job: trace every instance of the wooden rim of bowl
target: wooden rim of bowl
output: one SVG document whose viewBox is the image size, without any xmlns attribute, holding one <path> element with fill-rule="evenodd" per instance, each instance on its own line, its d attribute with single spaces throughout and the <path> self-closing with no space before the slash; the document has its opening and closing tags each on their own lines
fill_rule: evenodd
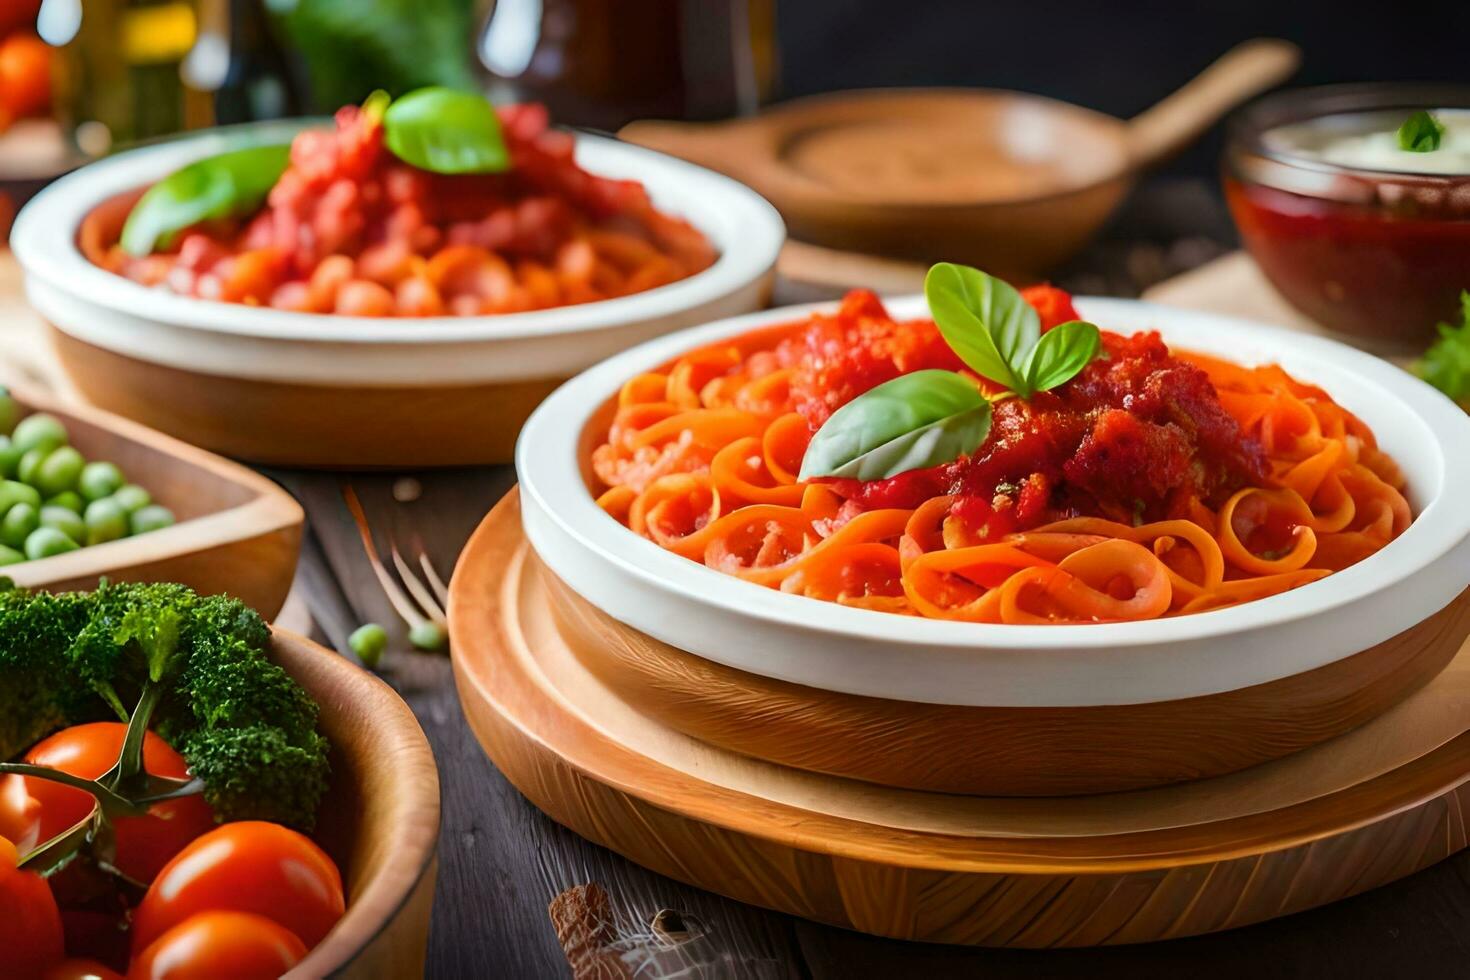
<svg viewBox="0 0 1470 980">
<path fill-rule="evenodd" d="M 275 627 L 271 654 L 313 697 L 322 708 L 322 728 L 354 771 L 365 825 L 383 831 L 366 839 L 359 835 L 347 876 L 369 874 L 359 894 L 350 895 L 345 915 L 332 930 L 287 976 L 300 980 L 331 974 L 348 964 L 394 921 L 434 862 L 440 829 L 441 803 L 439 776 L 431 748 L 410 707 L 384 681 L 298 634 Z M 359 732 L 359 739 L 342 738 L 343 729 Z"/>
</svg>

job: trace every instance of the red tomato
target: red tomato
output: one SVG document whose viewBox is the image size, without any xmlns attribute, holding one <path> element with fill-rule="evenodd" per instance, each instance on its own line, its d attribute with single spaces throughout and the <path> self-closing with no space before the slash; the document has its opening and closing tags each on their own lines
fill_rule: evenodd
<svg viewBox="0 0 1470 980">
<path fill-rule="evenodd" d="M 208 911 L 189 917 L 160 936 L 130 966 L 127 980 L 275 980 L 298 963 L 306 955 L 306 948 L 295 934 L 281 925 L 262 916 L 232 911 Z"/>
<path fill-rule="evenodd" d="M 0 837 L 0 962 L 5 976 L 19 980 L 34 980 L 41 977 L 46 969 L 61 960 L 64 955 L 60 914 L 48 884 L 36 873 L 17 870 L 18 851 L 9 840 Z"/>
<path fill-rule="evenodd" d="M 74 958 L 63 961 L 44 973 L 44 980 L 124 980 L 123 976 L 94 960 Z"/>
<path fill-rule="evenodd" d="M 200 796 L 192 796 L 151 806 L 147 816 L 118 818 L 114 823 L 117 849 L 116 866 L 137 881 L 149 882 L 183 846 L 214 826 L 212 811 Z M 11 774 L 0 778 L 0 825 L 17 825 L 22 829 L 15 843 L 24 852 L 73 827 L 90 812 L 94 801 L 86 792 L 50 781 Z M 116 763 L 127 728 L 120 722 L 99 722 L 66 728 L 35 745 L 25 756 L 25 761 L 86 778 L 100 777 Z M 145 768 L 154 775 L 182 778 L 188 774 L 184 759 L 151 731 L 145 735 L 143 754 Z"/>
<path fill-rule="evenodd" d="M 319 943 L 345 911 L 345 901 L 340 874 L 330 857 L 306 836 L 277 824 L 255 821 L 227 823 L 193 841 L 160 872 L 133 915 L 133 953 L 153 943 L 159 936 L 195 914 L 211 910 L 231 910 L 262 915 L 294 931 L 308 949 Z"/>
<path fill-rule="evenodd" d="M 0 103 L 12 116 L 19 117 L 42 113 L 49 107 L 51 96 L 51 68 L 52 48 L 36 36 L 28 34 L 17 34 L 0 42 Z"/>
</svg>

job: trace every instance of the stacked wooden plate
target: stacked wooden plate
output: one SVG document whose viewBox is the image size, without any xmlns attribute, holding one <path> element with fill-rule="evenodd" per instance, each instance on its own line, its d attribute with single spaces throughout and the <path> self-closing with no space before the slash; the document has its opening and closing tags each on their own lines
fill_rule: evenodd
<svg viewBox="0 0 1470 980">
<path fill-rule="evenodd" d="M 1221 929 L 1305 908 L 1396 878 L 1466 845 L 1456 816 L 1470 761 L 1464 714 L 1470 657 L 1456 658 L 1470 627 L 1470 516 L 1447 496 L 1470 472 L 1456 451 L 1470 423 L 1446 401 L 1388 364 L 1332 343 L 1221 318 L 1117 301 L 1080 302 L 1082 315 L 1115 329 L 1158 328 L 1169 343 L 1250 363 L 1273 361 L 1334 393 L 1388 444 L 1408 475 L 1416 522 L 1381 553 L 1320 583 L 1230 609 L 1165 620 L 1080 627 L 1021 627 L 927 621 L 812 601 L 725 577 L 637 538 L 596 508 L 583 473 L 597 425 L 622 381 L 701 345 L 800 314 L 786 311 L 712 325 L 643 346 L 581 376 L 551 398 L 527 426 L 520 493 L 493 511 L 462 557 L 452 588 L 451 625 L 462 701 L 491 758 L 535 803 L 572 828 L 662 872 L 758 905 L 899 938 L 1025 946 L 1135 942 Z M 915 314 L 918 300 L 891 304 L 896 317 Z"/>
</svg>

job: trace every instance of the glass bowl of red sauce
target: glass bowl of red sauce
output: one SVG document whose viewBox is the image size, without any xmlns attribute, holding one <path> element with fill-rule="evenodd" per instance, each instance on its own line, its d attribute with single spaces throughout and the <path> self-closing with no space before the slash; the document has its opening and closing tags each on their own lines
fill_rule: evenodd
<svg viewBox="0 0 1470 980">
<path fill-rule="evenodd" d="M 1470 87 L 1377 84 L 1323 87 L 1284 92 L 1249 105 L 1232 120 L 1224 163 L 1224 192 L 1244 245 L 1283 298 L 1320 324 L 1369 346 L 1419 349 L 1434 336 L 1436 323 L 1455 320 L 1461 289 L 1470 289 Z M 1410 115 L 1426 109 L 1445 129 L 1438 149 L 1426 153 L 1400 149 L 1397 131 Z"/>
</svg>

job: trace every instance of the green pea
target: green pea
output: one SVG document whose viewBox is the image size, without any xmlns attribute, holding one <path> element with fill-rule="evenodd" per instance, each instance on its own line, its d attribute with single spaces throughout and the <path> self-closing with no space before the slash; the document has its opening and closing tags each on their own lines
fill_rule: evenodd
<svg viewBox="0 0 1470 980">
<path fill-rule="evenodd" d="M 41 506 L 42 500 L 39 492 L 33 487 L 17 481 L 6 480 L 0 482 L 0 515 L 4 514 L 15 504 L 25 502 L 37 509 Z"/>
<path fill-rule="evenodd" d="M 153 500 L 147 490 L 135 484 L 128 484 L 121 487 L 112 494 L 113 498 L 130 514 L 150 504 Z"/>
<path fill-rule="evenodd" d="M 74 489 L 85 463 L 84 459 L 80 452 L 71 446 L 62 446 L 51 452 L 37 469 L 35 484 L 44 496 L 51 496 Z"/>
<path fill-rule="evenodd" d="M 78 479 L 78 488 L 82 496 L 90 502 L 112 495 L 124 485 L 125 479 L 120 469 L 112 462 L 96 461 L 85 465 Z"/>
<path fill-rule="evenodd" d="M 42 526 L 31 532 L 24 542 L 24 552 L 28 559 L 37 560 L 75 550 L 80 546 L 72 538 L 56 528 Z"/>
<path fill-rule="evenodd" d="M 20 460 L 24 453 L 23 449 L 15 444 L 8 436 L 0 435 L 0 477 L 7 479 L 13 479 L 17 472 Z"/>
<path fill-rule="evenodd" d="M 443 650 L 447 644 L 447 637 L 443 628 L 433 621 L 424 621 L 410 628 L 409 637 L 410 643 L 417 649 L 427 651 L 436 651 Z"/>
<path fill-rule="evenodd" d="M 11 435 L 12 441 L 26 451 L 37 448 L 54 449 L 67 444 L 68 440 L 67 430 L 62 422 L 54 416 L 44 413 L 37 413 L 22 419 L 15 427 Z"/>
<path fill-rule="evenodd" d="M 348 645 L 366 667 L 373 668 L 379 663 L 387 645 L 388 639 L 387 634 L 383 627 L 375 623 L 369 623 L 359 627 L 348 637 Z"/>
<path fill-rule="evenodd" d="M 130 529 L 132 534 L 136 535 L 158 530 L 171 526 L 176 522 L 173 514 L 168 508 L 157 505 L 149 505 L 139 508 L 130 515 Z"/>
<path fill-rule="evenodd" d="M 62 507 L 80 515 L 84 511 L 86 503 L 76 491 L 67 490 L 48 498 L 44 501 L 45 505 L 50 506 Z"/>
<path fill-rule="evenodd" d="M 74 511 L 63 507 L 43 506 L 40 510 L 40 523 L 42 527 L 50 527 L 60 531 L 79 545 L 86 539 L 87 529 L 82 517 Z"/>
<path fill-rule="evenodd" d="M 26 560 L 25 555 L 20 551 L 6 546 L 0 545 L 0 566 L 15 564 Z"/>
<path fill-rule="evenodd" d="M 104 498 L 87 504 L 83 518 L 86 529 L 86 544 L 93 545 L 123 538 L 129 534 L 129 521 L 127 512 L 113 498 Z"/>
<path fill-rule="evenodd" d="M 17 479 L 21 482 L 34 486 L 37 480 L 40 468 L 52 450 L 44 447 L 35 447 L 24 452 L 17 466 Z"/>
<path fill-rule="evenodd" d="M 15 427 L 20 417 L 20 407 L 6 387 L 0 385 L 0 434 L 9 434 Z"/>
<path fill-rule="evenodd" d="M 13 505 L 0 520 L 0 543 L 12 548 L 22 548 L 31 533 L 40 526 L 39 507 L 26 502 L 21 502 Z"/>
</svg>

